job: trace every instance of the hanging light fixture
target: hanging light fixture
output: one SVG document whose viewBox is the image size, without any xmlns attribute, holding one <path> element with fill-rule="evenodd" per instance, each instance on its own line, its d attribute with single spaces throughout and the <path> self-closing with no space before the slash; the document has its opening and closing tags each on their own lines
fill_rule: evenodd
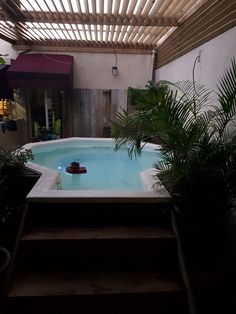
<svg viewBox="0 0 236 314">
<path fill-rule="evenodd" d="M 116 51 L 114 51 L 115 57 L 115 64 L 112 68 L 112 74 L 113 76 L 117 76 L 118 74 L 117 59 Z"/>
</svg>

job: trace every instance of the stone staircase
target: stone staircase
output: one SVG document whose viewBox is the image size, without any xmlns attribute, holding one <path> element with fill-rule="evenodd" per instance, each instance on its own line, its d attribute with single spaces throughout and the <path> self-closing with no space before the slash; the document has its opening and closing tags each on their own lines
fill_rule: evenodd
<svg viewBox="0 0 236 314">
<path fill-rule="evenodd" d="M 170 223 L 170 215 L 167 203 L 160 204 L 118 203 L 103 203 L 97 204 L 79 203 L 75 204 L 45 203 L 34 203 L 28 205 L 28 211 L 24 229 L 19 242 L 15 266 L 8 287 L 3 308 L 5 314 L 17 314 L 42 313 L 46 314 L 73 313 L 87 314 L 96 313 L 122 314 L 141 313 L 173 314 L 178 313 L 189 314 L 187 292 L 179 271 L 177 240 Z"/>
</svg>

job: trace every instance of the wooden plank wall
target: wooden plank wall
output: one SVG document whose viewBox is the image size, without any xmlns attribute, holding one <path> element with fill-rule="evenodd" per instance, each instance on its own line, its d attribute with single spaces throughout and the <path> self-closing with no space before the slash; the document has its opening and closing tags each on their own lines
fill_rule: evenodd
<svg viewBox="0 0 236 314">
<path fill-rule="evenodd" d="M 157 49 L 157 60 L 156 69 L 173 61 L 181 56 L 203 44 L 213 38 L 223 33 L 236 25 L 236 0 L 208 0 L 204 5 L 191 16 L 160 45 Z"/>
<path fill-rule="evenodd" d="M 86 137 L 110 137 L 110 132 L 111 120 L 115 119 L 116 113 L 120 110 L 127 109 L 127 90 L 123 90 L 119 89 L 115 90 L 81 89 L 74 89 L 72 97 L 72 112 L 73 136 Z"/>
</svg>

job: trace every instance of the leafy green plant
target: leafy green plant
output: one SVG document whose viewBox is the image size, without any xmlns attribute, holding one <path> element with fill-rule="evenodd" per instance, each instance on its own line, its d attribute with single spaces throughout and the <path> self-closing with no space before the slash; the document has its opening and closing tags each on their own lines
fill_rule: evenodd
<svg viewBox="0 0 236 314">
<path fill-rule="evenodd" d="M 55 123 L 55 127 L 54 130 L 55 128 L 55 133 L 56 135 L 60 135 L 61 129 L 61 119 L 56 119 Z"/>
<path fill-rule="evenodd" d="M 22 147 L 20 147 L 18 148 L 8 149 L 0 148 L 0 171 L 3 171 L 7 168 L 15 166 L 15 168 L 19 168 L 23 167 L 25 163 L 29 160 L 32 160 L 34 157 L 31 149 L 26 149 Z"/>
<path fill-rule="evenodd" d="M 0 55 L 0 64 L 6 64 L 6 62 Z"/>
<path fill-rule="evenodd" d="M 140 94 L 134 90 L 132 96 L 135 110 L 129 114 L 126 110 L 117 113 L 116 119 L 112 123 L 112 136 L 115 140 L 115 150 L 123 149 L 128 150 L 129 157 L 135 156 L 139 156 L 145 143 L 150 142 L 159 143 L 160 139 L 157 127 L 157 111 L 160 105 L 166 101 L 167 94 L 171 98 L 169 94 L 169 88 L 166 82 L 161 82 L 155 83 L 150 80 L 146 86 L 148 88 Z"/>
<path fill-rule="evenodd" d="M 124 111 L 118 114 L 112 125 L 112 135 L 115 139 L 116 149 L 128 149 L 130 155 L 139 155 L 145 143 L 156 138 L 160 139 L 161 145 L 160 152 L 162 159 L 155 164 L 158 176 L 178 204 L 178 209 L 184 219 L 190 224 L 196 225 L 215 220 L 219 221 L 226 212 L 235 207 L 236 191 L 236 130 L 235 126 L 236 110 L 236 64 L 233 58 L 231 66 L 223 75 L 219 81 L 217 95 L 219 100 L 214 105 L 210 96 L 210 92 L 203 87 L 197 86 L 191 82 L 181 82 L 177 84 L 172 84 L 165 82 L 161 82 L 155 85 L 148 85 L 146 98 L 138 98 L 136 110 L 130 114 Z M 165 84 L 169 85 L 161 92 L 160 87 Z"/>
<path fill-rule="evenodd" d="M 34 136 L 35 138 L 39 138 L 40 136 L 40 128 L 41 128 L 38 122 L 36 121 L 34 121 L 33 130 L 34 128 Z"/>
<path fill-rule="evenodd" d="M 61 129 L 61 119 L 57 118 L 59 119 L 56 119 L 54 111 L 52 113 L 52 130 L 54 134 L 59 135 L 60 135 Z"/>
</svg>

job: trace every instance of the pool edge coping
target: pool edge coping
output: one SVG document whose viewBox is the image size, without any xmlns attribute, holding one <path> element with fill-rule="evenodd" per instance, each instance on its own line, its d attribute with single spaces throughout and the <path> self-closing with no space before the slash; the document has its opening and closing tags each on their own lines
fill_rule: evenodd
<svg viewBox="0 0 236 314">
<path fill-rule="evenodd" d="M 41 173 L 41 176 L 26 197 L 26 202 L 55 202 L 55 200 L 59 200 L 61 202 L 114 202 L 132 202 L 136 201 L 141 202 L 146 202 L 165 203 L 170 201 L 170 195 L 166 189 L 160 184 L 156 185 L 157 177 L 153 178 L 155 169 L 151 168 L 140 173 L 141 179 L 146 186 L 146 190 L 140 192 L 134 191 L 100 190 L 59 190 L 60 182 L 60 177 L 57 171 L 39 165 L 29 161 L 26 166 Z M 73 141 L 77 140 L 84 141 L 113 141 L 113 138 L 96 138 L 74 137 L 59 139 L 50 141 L 51 144 L 56 143 Z M 24 147 L 29 149 L 35 146 L 50 144 L 47 142 L 43 141 L 41 142 L 24 144 Z M 154 148 L 158 148 L 159 145 L 148 143 L 147 146 Z M 158 188 L 154 190 L 154 184 Z"/>
</svg>

